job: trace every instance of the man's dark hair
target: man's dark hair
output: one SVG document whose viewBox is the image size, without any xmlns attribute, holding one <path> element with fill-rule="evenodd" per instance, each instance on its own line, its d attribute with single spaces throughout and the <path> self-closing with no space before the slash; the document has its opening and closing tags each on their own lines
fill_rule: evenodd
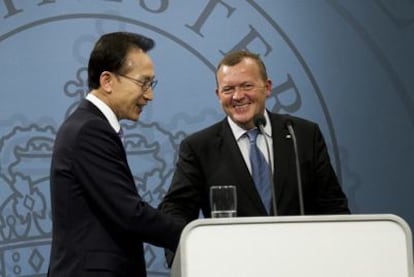
<svg viewBox="0 0 414 277">
<path fill-rule="evenodd" d="M 256 62 L 259 68 L 259 72 L 262 79 L 265 81 L 268 79 L 267 71 L 265 65 L 258 54 L 252 53 L 248 51 L 244 50 L 238 50 L 240 51 L 231 52 L 223 57 L 216 69 L 216 73 L 217 73 L 221 66 L 225 65 L 228 66 L 232 66 L 236 65 L 246 58 L 250 58 Z"/>
<path fill-rule="evenodd" d="M 125 60 L 126 56 L 131 48 L 136 48 L 141 49 L 144 53 L 150 50 L 155 46 L 155 42 L 153 40 L 142 35 L 128 32 L 115 32 L 103 35 L 96 43 L 91 53 L 88 65 L 88 86 L 90 90 L 98 88 L 100 85 L 100 76 L 103 71 L 108 71 L 116 73 L 121 73 Z"/>
</svg>

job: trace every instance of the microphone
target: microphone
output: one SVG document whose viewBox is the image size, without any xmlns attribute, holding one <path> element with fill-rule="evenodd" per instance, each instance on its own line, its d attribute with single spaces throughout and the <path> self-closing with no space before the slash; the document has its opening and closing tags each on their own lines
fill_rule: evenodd
<svg viewBox="0 0 414 277">
<path fill-rule="evenodd" d="M 269 176 L 272 194 L 272 203 L 274 216 L 277 216 L 278 214 L 277 212 L 276 197 L 274 184 L 273 175 L 272 165 L 270 152 L 269 143 L 264 130 L 264 126 L 266 125 L 266 121 L 265 117 L 261 114 L 256 114 L 254 117 L 254 122 L 255 126 L 259 129 L 260 133 L 263 135 L 265 142 L 268 159 L 268 166 Z"/>
<path fill-rule="evenodd" d="M 293 126 L 294 125 L 292 120 L 290 119 L 286 119 L 285 124 L 286 128 L 287 128 L 289 133 L 291 136 L 294 149 L 295 158 L 296 172 L 298 191 L 299 200 L 300 208 L 300 214 L 304 216 L 304 205 L 303 200 L 302 183 L 300 166 L 297 142 L 294 129 Z"/>
</svg>

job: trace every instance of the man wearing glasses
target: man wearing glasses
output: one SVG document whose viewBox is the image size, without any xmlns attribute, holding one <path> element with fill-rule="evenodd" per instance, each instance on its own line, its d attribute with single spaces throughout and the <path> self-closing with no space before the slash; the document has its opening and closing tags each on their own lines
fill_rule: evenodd
<svg viewBox="0 0 414 277">
<path fill-rule="evenodd" d="M 143 242 L 175 250 L 183 224 L 155 209 L 143 201 L 136 189 L 120 136 L 121 130 L 119 120 L 124 119 L 136 121 L 147 103 L 153 99 L 153 89 L 156 85 L 152 60 L 147 53 L 154 45 L 153 40 L 140 35 L 123 32 L 104 34 L 97 42 L 91 54 L 88 67 L 88 83 L 90 91 L 86 98 L 61 126 L 56 137 L 50 173 L 53 227 L 51 257 L 48 277 L 73 277 L 146 276 Z"/>
<path fill-rule="evenodd" d="M 312 122 L 296 117 L 272 113 L 266 109 L 266 99 L 271 95 L 272 81 L 268 78 L 265 65 L 258 55 L 245 51 L 237 51 L 225 55 L 217 67 L 216 74 L 217 87 L 216 92 L 218 100 L 227 116 L 223 120 L 189 136 L 181 142 L 175 173 L 169 190 L 160 204 L 160 209 L 167 213 L 181 218 L 188 222 L 198 218 L 200 210 L 206 218 L 212 216 L 209 198 L 209 187 L 221 185 L 234 185 L 237 190 L 237 216 L 243 217 L 252 216 L 318 214 L 350 214 L 346 197 L 341 188 L 330 162 L 326 146 L 318 125 Z M 294 126 L 299 152 L 302 184 L 299 190 L 292 135 L 288 132 L 287 123 Z M 270 174 L 258 177 L 259 183 L 254 176 L 255 163 L 259 158 L 252 159 L 252 147 L 258 147 L 259 151 L 253 152 L 268 164 L 262 168 L 260 174 L 266 169 Z M 260 118 L 262 129 L 258 132 L 256 118 Z M 255 133 L 253 143 L 251 137 L 251 133 Z"/>
</svg>

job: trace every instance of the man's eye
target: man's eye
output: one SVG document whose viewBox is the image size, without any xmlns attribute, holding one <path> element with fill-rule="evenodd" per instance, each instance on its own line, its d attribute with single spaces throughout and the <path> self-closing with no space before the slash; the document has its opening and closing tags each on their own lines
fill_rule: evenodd
<svg viewBox="0 0 414 277">
<path fill-rule="evenodd" d="M 243 90 L 248 91 L 253 89 L 254 87 L 254 85 L 252 84 L 243 84 L 241 87 Z"/>
<path fill-rule="evenodd" d="M 232 87 L 223 87 L 222 90 L 223 93 L 229 93 L 233 91 L 235 89 Z"/>
</svg>

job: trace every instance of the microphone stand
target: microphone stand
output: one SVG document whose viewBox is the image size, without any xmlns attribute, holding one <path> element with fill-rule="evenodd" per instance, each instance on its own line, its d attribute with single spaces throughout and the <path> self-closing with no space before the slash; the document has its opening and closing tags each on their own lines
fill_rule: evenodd
<svg viewBox="0 0 414 277">
<path fill-rule="evenodd" d="M 289 119 L 286 123 L 286 126 L 292 138 L 293 145 L 294 149 L 295 159 L 296 169 L 296 173 L 298 189 L 299 200 L 300 208 L 300 214 L 304 216 L 304 206 L 303 199 L 302 184 L 300 167 L 298 150 L 296 138 L 294 130 L 292 126 L 292 123 Z"/>
</svg>

